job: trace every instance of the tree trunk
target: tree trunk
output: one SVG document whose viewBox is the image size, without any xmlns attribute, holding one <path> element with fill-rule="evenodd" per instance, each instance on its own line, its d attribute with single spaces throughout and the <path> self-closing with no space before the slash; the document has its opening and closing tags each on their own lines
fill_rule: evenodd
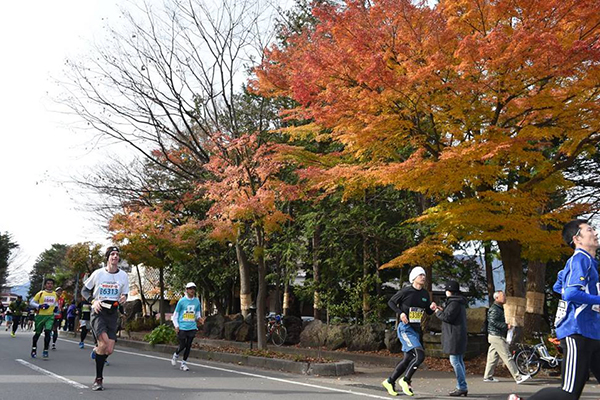
<svg viewBox="0 0 600 400">
<path fill-rule="evenodd" d="M 145 316 L 149 314 L 148 305 L 148 303 L 146 297 L 145 297 L 143 288 L 142 279 L 139 269 L 139 265 L 135 265 L 136 270 L 138 278 L 139 290 L 140 295 L 142 302 L 142 315 Z"/>
<path fill-rule="evenodd" d="M 276 309 L 275 312 L 280 315 L 282 314 L 281 290 L 282 273 L 281 268 L 279 254 L 275 259 L 276 276 L 275 289 L 275 296 L 276 300 L 275 305 Z"/>
<path fill-rule="evenodd" d="M 506 289 L 507 301 L 504 307 L 507 323 L 516 327 L 524 327 L 524 318 L 526 306 L 525 291 L 525 279 L 521 256 L 521 246 L 519 242 L 512 240 L 510 241 L 499 241 L 498 244 L 500 251 L 505 273 Z"/>
<path fill-rule="evenodd" d="M 381 265 L 380 252 L 379 243 L 380 242 L 376 241 L 375 246 L 375 270 L 377 282 L 376 283 L 376 292 L 378 299 L 382 298 L 383 294 L 381 282 L 380 271 L 379 269 Z M 383 309 L 378 308 L 378 319 L 381 320 L 383 319 Z"/>
<path fill-rule="evenodd" d="M 368 249 L 368 240 L 366 236 L 367 235 L 363 235 L 363 278 L 362 299 L 362 303 L 363 319 L 364 323 L 366 323 L 371 310 L 370 305 L 369 285 L 367 285 L 370 274 L 369 262 L 370 260 Z"/>
<path fill-rule="evenodd" d="M 321 228 L 320 224 L 317 224 L 313 233 L 312 246 L 313 281 L 314 287 L 313 315 L 315 320 L 321 320 L 321 311 L 322 305 L 320 289 L 320 254 L 321 232 Z"/>
<path fill-rule="evenodd" d="M 255 255 L 258 266 L 258 284 L 257 307 L 257 345 L 258 349 L 266 349 L 266 327 L 265 323 L 267 286 L 266 279 L 266 268 L 264 256 L 264 233 L 261 227 L 255 227 L 256 242 Z"/>
<path fill-rule="evenodd" d="M 291 298 L 290 287 L 288 279 L 286 279 L 284 285 L 283 307 L 283 316 L 287 316 L 291 315 Z"/>
<path fill-rule="evenodd" d="M 240 243 L 240 239 L 238 235 L 238 239 L 235 244 L 237 260 L 239 265 L 240 283 L 240 307 L 243 317 L 246 318 L 250 313 L 250 307 L 252 304 L 252 298 L 250 280 L 250 266 L 246 255 Z"/>
<path fill-rule="evenodd" d="M 160 301 L 159 306 L 160 320 L 161 324 L 165 324 L 166 320 L 165 315 L 164 293 L 165 289 L 164 280 L 164 268 L 166 267 L 160 267 L 159 270 L 159 279 L 160 297 L 159 295 Z"/>
<path fill-rule="evenodd" d="M 526 307 L 524 330 L 525 336 L 532 336 L 532 332 L 538 332 L 547 330 L 547 323 L 544 317 L 545 293 L 545 285 L 546 263 L 539 261 L 530 261 L 528 265 L 527 280 Z"/>
<path fill-rule="evenodd" d="M 492 247 L 490 242 L 484 242 L 484 259 L 486 276 L 488 296 L 488 301 L 490 306 L 493 304 L 494 300 L 493 296 L 495 291 L 495 287 L 493 275 L 493 260 Z"/>
</svg>

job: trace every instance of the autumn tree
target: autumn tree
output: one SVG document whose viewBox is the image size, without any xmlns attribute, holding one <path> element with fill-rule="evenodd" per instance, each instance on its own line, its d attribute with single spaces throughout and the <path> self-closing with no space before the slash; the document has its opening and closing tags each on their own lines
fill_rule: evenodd
<svg viewBox="0 0 600 400">
<path fill-rule="evenodd" d="M 580 158 L 594 154 L 600 138 L 598 108 L 600 15 L 595 1 L 441 1 L 434 7 L 408 1 L 379 0 L 370 2 L 348 1 L 341 7 L 326 5 L 313 10 L 319 21 L 314 30 L 304 31 L 289 40 L 286 47 L 272 47 L 257 74 L 256 90 L 265 95 L 292 97 L 300 106 L 286 115 L 315 122 L 303 130 L 342 143 L 344 147 L 336 159 L 330 155 L 310 163 L 304 174 L 316 189 L 333 190 L 341 185 L 349 194 L 369 187 L 390 185 L 422 194 L 430 204 L 417 220 L 424 228 L 418 244 L 385 265 L 432 264 L 444 254 L 452 254 L 452 245 L 461 241 L 494 241 L 498 246 L 506 274 L 506 285 L 512 324 L 522 326 L 525 301 L 524 260 L 544 261 L 559 257 L 564 250 L 557 230 L 565 221 L 589 207 L 563 201 L 574 182 L 563 172 Z"/>
<path fill-rule="evenodd" d="M 100 244 L 89 242 L 81 242 L 69 246 L 65 255 L 65 259 L 61 269 L 60 267 L 56 274 L 58 279 L 65 282 L 64 287 L 66 291 L 73 289 L 74 299 L 78 299 L 80 289 L 82 288 L 83 280 L 85 276 L 90 274 L 96 269 L 102 265 L 104 261 L 102 248 Z"/>
<path fill-rule="evenodd" d="M 224 0 L 214 7 L 201 0 L 194 0 L 189 2 L 169 1 L 159 10 L 145 4 L 139 12 L 125 12 L 122 27 L 109 30 L 109 46 L 98 48 L 90 59 L 68 60 L 69 81 L 62 82 L 66 95 L 63 101 L 104 139 L 121 142 L 137 150 L 140 155 L 167 173 L 176 175 L 192 186 L 207 182 L 202 166 L 209 161 L 211 154 L 208 148 L 220 145 L 223 137 L 235 139 L 252 132 L 247 130 L 247 116 L 238 100 L 244 71 L 260 57 L 271 36 L 271 20 L 275 10 L 264 1 L 240 1 Z M 243 311 L 247 311 L 249 290 L 249 257 L 237 240 L 235 245 L 240 271 L 240 283 L 242 290 Z M 261 122 L 265 120 L 262 113 L 253 120 Z M 259 103 L 259 111 L 265 110 L 264 103 Z"/>
<path fill-rule="evenodd" d="M 189 251 L 194 242 L 189 237 L 193 237 L 196 223 L 182 220 L 172 213 L 158 206 L 150 207 L 131 206 L 125 209 L 123 213 L 115 215 L 110 222 L 109 228 L 113 233 L 113 240 L 120 245 L 123 257 L 131 264 L 137 265 L 142 264 L 147 267 L 154 268 L 159 271 L 159 288 L 158 296 L 160 300 L 159 307 L 161 323 L 165 322 L 164 296 L 166 291 L 165 282 L 165 273 L 172 264 L 189 257 Z"/>
<path fill-rule="evenodd" d="M 64 244 L 53 244 L 50 248 L 42 252 L 37 258 L 30 273 L 30 287 L 27 296 L 29 298 L 35 295 L 39 290 L 43 289 L 43 282 L 45 278 L 55 278 L 56 271 L 64 268 L 66 255 L 68 250 L 68 246 Z M 55 282 L 55 287 L 60 285 L 63 281 L 57 280 Z"/>
</svg>

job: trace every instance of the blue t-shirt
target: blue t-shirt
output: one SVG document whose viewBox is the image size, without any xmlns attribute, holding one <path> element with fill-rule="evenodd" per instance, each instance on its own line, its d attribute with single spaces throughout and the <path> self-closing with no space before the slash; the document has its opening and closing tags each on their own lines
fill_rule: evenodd
<svg viewBox="0 0 600 400">
<path fill-rule="evenodd" d="M 598 296 L 598 263 L 590 254 L 581 249 L 576 249 L 575 253 L 567 262 L 562 274 L 559 272 L 558 280 L 562 279 L 562 299 L 567 302 L 565 315 L 556 327 L 557 338 L 561 339 L 571 335 L 578 334 L 588 338 L 600 340 L 600 313 L 597 306 L 580 302 L 568 301 L 575 295 L 585 296 L 585 294 L 594 296 Z M 559 283 L 556 283 L 554 289 L 556 290 Z"/>
<path fill-rule="evenodd" d="M 176 306 L 174 314 L 176 315 L 177 324 L 180 330 L 193 330 L 197 329 L 197 325 L 196 320 L 201 317 L 200 310 L 200 302 L 197 297 L 190 299 L 186 296 L 185 296 L 179 300 Z"/>
</svg>

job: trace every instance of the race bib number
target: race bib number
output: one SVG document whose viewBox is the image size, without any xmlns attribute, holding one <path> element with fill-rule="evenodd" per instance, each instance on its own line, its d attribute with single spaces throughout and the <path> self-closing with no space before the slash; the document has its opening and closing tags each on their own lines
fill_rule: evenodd
<svg viewBox="0 0 600 400">
<path fill-rule="evenodd" d="M 424 309 L 422 308 L 416 307 L 413 307 L 409 308 L 409 323 L 421 323 L 424 313 Z"/>
<path fill-rule="evenodd" d="M 99 292 L 99 300 L 116 300 L 118 299 L 119 291 L 119 285 L 116 283 L 103 283 L 100 285 Z"/>
<path fill-rule="evenodd" d="M 194 321 L 195 319 L 195 309 L 193 305 L 191 305 L 187 307 L 187 308 L 183 313 L 182 317 L 183 321 Z"/>
<path fill-rule="evenodd" d="M 53 296 L 44 296 L 42 303 L 43 304 L 54 305 L 55 301 L 55 297 Z"/>
<path fill-rule="evenodd" d="M 558 304 L 555 318 L 554 325 L 556 327 L 560 324 L 565 317 L 567 312 L 567 302 L 563 300 L 559 300 Z"/>
<path fill-rule="evenodd" d="M 183 315 L 183 321 L 194 321 L 195 319 L 195 313 L 191 312 L 184 312 Z"/>
</svg>

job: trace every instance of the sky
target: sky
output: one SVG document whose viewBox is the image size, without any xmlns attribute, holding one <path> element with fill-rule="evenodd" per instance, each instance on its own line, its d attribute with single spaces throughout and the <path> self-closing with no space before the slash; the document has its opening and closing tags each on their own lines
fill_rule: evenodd
<svg viewBox="0 0 600 400">
<path fill-rule="evenodd" d="M 17 1 L 3 2 L 0 12 L 0 47 L 2 54 L 0 65 L 0 150 L 0 232 L 9 233 L 20 248 L 8 283 L 19 284 L 28 281 L 28 273 L 38 255 L 54 243 L 71 244 L 86 241 L 108 244 L 108 233 L 101 228 L 94 215 L 84 210 L 84 200 L 78 197 L 78 189 L 68 183 L 75 172 L 85 171 L 102 162 L 111 150 L 110 146 L 93 151 L 92 133 L 75 129 L 74 117 L 63 114 L 56 100 L 61 90 L 55 82 L 63 76 L 65 59 L 89 54 L 94 40 L 102 37 L 105 25 L 118 19 L 120 7 L 114 0 L 32 0 L 25 2 Z"/>
</svg>

